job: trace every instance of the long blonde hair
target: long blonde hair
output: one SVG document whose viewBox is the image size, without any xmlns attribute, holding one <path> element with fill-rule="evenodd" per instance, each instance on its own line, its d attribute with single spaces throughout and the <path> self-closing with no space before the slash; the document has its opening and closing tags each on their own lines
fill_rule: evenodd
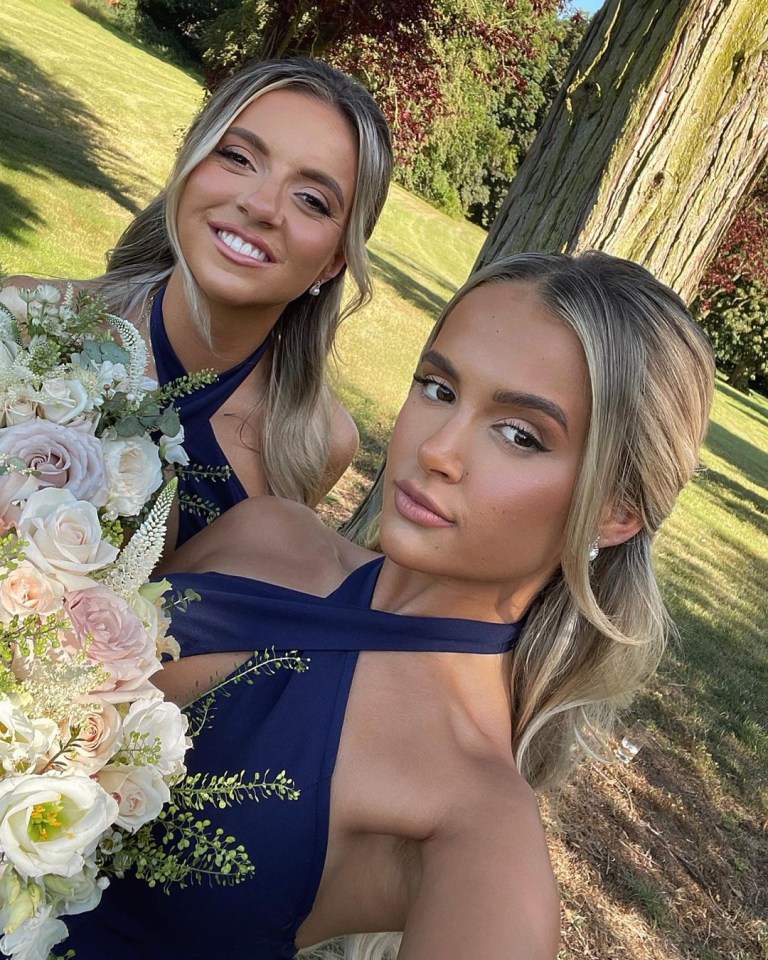
<svg viewBox="0 0 768 960">
<path fill-rule="evenodd" d="M 637 264 L 593 251 L 575 257 L 558 254 L 521 254 L 493 262 L 471 277 L 449 303 L 424 348 L 429 350 L 448 314 L 469 291 L 490 283 L 524 283 L 533 287 L 552 316 L 572 328 L 582 344 L 590 377 L 591 417 L 582 462 L 570 509 L 561 566 L 534 601 L 512 659 L 511 678 L 514 757 L 523 776 L 536 788 L 556 784 L 570 765 L 575 743 L 599 755 L 618 712 L 655 668 L 665 645 L 668 622 L 651 562 L 651 542 L 698 463 L 698 449 L 706 431 L 714 384 L 714 364 L 711 347 L 677 295 Z M 302 956 L 351 960 L 385 960 L 396 957 L 399 940 L 394 933 L 350 936 L 336 946 Z M 588 555 L 606 508 L 641 518 L 643 528 L 624 544 L 603 549 L 592 562 Z"/>
<path fill-rule="evenodd" d="M 356 188 L 344 239 L 345 268 L 323 284 L 318 297 L 305 293 L 286 306 L 273 331 L 273 359 L 266 401 L 261 454 L 270 490 L 277 495 L 308 503 L 316 495 L 329 454 L 331 398 L 326 381 L 326 366 L 339 323 L 371 299 L 371 281 L 365 244 L 384 206 L 392 168 L 392 146 L 385 118 L 369 93 L 353 79 L 318 60 L 293 58 L 263 61 L 246 67 L 221 85 L 202 108 L 183 141 L 165 188 L 128 226 L 110 255 L 100 289 L 116 311 L 135 315 L 164 284 L 177 264 L 181 270 L 187 303 L 202 335 L 210 341 L 210 314 L 206 301 L 183 256 L 176 228 L 178 206 L 189 174 L 212 152 L 236 116 L 251 103 L 272 90 L 295 89 L 334 107 L 346 120 L 357 141 L 358 156 Z M 342 297 L 347 267 L 356 289 L 342 311 Z"/>
<path fill-rule="evenodd" d="M 530 283 L 544 307 L 576 333 L 584 351 L 590 379 L 591 413 L 588 434 L 568 517 L 561 566 L 534 601 L 512 663 L 513 750 L 520 771 L 535 788 L 555 783 L 568 767 L 575 742 L 591 753 L 600 753 L 618 710 L 626 706 L 638 685 L 654 671 L 664 647 L 669 624 L 651 562 L 651 543 L 681 490 L 697 468 L 699 447 L 706 431 L 714 384 L 714 362 L 711 347 L 677 295 L 638 264 L 594 251 L 578 255 L 531 253 L 504 258 L 478 271 L 455 295 L 430 336 L 428 350 L 449 311 L 471 290 L 490 283 Z M 641 530 L 622 545 L 604 548 L 591 563 L 589 552 L 606 509 L 641 519 Z"/>
</svg>

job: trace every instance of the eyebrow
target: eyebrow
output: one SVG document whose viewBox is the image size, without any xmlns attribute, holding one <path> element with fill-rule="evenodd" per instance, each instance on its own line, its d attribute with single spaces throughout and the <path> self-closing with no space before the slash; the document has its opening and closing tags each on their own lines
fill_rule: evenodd
<svg viewBox="0 0 768 960">
<path fill-rule="evenodd" d="M 568 434 L 568 425 L 566 416 L 561 407 L 552 401 L 539 395 L 524 392 L 508 390 L 500 390 L 493 393 L 493 401 L 504 406 L 524 407 L 542 412 L 553 420 Z M 443 354 L 435 350 L 430 350 L 422 355 L 421 361 L 432 364 L 458 383 L 462 379 L 454 365 Z"/>
<path fill-rule="evenodd" d="M 327 187 L 335 196 L 343 212 L 345 208 L 344 195 L 338 182 L 332 177 L 322 171 L 312 168 L 304 168 L 299 171 L 301 176 L 315 181 Z M 270 157 L 270 150 L 262 138 L 249 129 L 233 126 L 228 129 L 225 133 L 234 135 L 248 143 L 266 157 Z"/>
</svg>

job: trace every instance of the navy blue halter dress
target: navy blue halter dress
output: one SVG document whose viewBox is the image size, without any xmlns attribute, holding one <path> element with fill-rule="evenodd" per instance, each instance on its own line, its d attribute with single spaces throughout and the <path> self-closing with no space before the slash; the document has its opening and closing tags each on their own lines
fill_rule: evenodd
<svg viewBox="0 0 768 960">
<path fill-rule="evenodd" d="M 331 782 L 351 685 L 359 651 L 438 651 L 485 654 L 500 654 L 512 648 L 521 625 L 492 624 L 466 620 L 403 616 L 369 609 L 382 560 L 378 558 L 357 569 L 325 599 L 246 578 L 214 573 L 171 575 L 174 589 L 194 588 L 203 598 L 174 616 L 173 631 L 185 656 L 224 651 L 299 650 L 309 663 L 306 672 L 283 670 L 226 687 L 217 694 L 211 723 L 196 736 L 187 769 L 215 774 L 285 770 L 301 792 L 298 800 L 269 799 L 201 813 L 244 845 L 257 872 L 236 886 L 194 886 L 166 894 L 130 877 L 112 882 L 95 912 L 68 920 L 72 936 L 63 946 L 76 948 L 78 960 L 275 960 L 294 958 L 296 931 L 312 909 L 324 867 L 328 836 Z"/>
<path fill-rule="evenodd" d="M 222 513 L 248 497 L 246 490 L 232 469 L 215 436 L 210 419 L 256 367 L 266 351 L 270 338 L 268 337 L 259 347 L 239 364 L 219 374 L 216 380 L 175 401 L 185 433 L 184 447 L 190 459 L 189 467 L 230 467 L 229 477 L 225 479 L 195 475 L 182 469 L 178 470 L 180 508 L 177 547 L 206 526 L 212 517 L 204 505 L 194 509 L 193 504 L 200 501 L 213 505 Z M 170 343 L 164 324 L 162 307 L 165 287 L 155 295 L 150 316 L 150 336 L 159 386 L 188 375 Z"/>
</svg>

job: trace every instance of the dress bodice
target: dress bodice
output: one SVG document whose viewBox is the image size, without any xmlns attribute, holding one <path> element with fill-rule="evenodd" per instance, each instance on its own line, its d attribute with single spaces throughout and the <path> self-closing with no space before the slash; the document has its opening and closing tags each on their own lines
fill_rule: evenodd
<svg viewBox="0 0 768 960">
<path fill-rule="evenodd" d="M 235 366 L 219 374 L 214 382 L 201 387 L 175 401 L 185 433 L 184 447 L 190 459 L 188 467 L 178 469 L 180 507 L 177 547 L 205 527 L 218 512 L 222 513 L 246 498 L 248 494 L 229 463 L 216 438 L 211 422 L 212 417 L 257 366 L 266 351 L 270 338 L 268 337 L 253 353 Z M 159 385 L 163 386 L 187 375 L 168 337 L 163 320 L 164 287 L 154 297 L 150 317 L 150 336 Z M 229 468 L 229 477 L 220 477 L 221 468 Z M 219 468 L 217 473 L 206 474 L 206 468 Z"/>
<path fill-rule="evenodd" d="M 325 599 L 254 580 L 216 573 L 174 574 L 170 578 L 176 591 L 192 587 L 203 598 L 174 616 L 172 630 L 185 656 L 224 651 L 299 651 L 309 667 L 305 671 L 283 670 L 219 688 L 206 726 L 197 734 L 188 758 L 188 771 L 221 774 L 285 771 L 301 792 L 296 800 L 266 799 L 203 814 L 244 845 L 257 870 L 253 876 L 236 886 L 192 886 L 166 894 L 132 878 L 113 882 L 96 912 L 69 921 L 78 960 L 163 960 L 183 956 L 192 960 L 287 960 L 295 955 L 295 933 L 312 908 L 322 875 L 328 838 L 331 784 L 348 699 L 359 651 L 440 651 L 497 655 L 512 648 L 521 625 L 493 624 L 465 620 L 405 616 L 369 609 L 382 560 L 377 559 L 357 569 Z M 231 678 L 244 674 L 253 661 L 247 661 Z"/>
</svg>

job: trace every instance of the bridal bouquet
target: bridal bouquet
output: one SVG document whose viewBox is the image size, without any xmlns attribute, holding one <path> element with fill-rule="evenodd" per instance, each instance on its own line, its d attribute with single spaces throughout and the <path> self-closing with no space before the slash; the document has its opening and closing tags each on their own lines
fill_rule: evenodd
<svg viewBox="0 0 768 960">
<path fill-rule="evenodd" d="M 161 553 L 175 482 L 163 485 L 163 464 L 185 462 L 180 424 L 170 401 L 145 378 L 146 346 L 132 324 L 108 314 L 99 299 L 40 285 L 34 290 L 0 289 L 0 934 L 0 951 L 16 960 L 43 960 L 68 932 L 60 916 L 93 910 L 110 879 L 131 859 L 124 854 L 131 838 L 169 804 L 170 790 L 184 775 L 184 755 L 189 744 L 186 719 L 151 683 L 163 653 L 179 654 L 167 630 L 163 593 L 171 585 L 148 581 Z"/>
</svg>

